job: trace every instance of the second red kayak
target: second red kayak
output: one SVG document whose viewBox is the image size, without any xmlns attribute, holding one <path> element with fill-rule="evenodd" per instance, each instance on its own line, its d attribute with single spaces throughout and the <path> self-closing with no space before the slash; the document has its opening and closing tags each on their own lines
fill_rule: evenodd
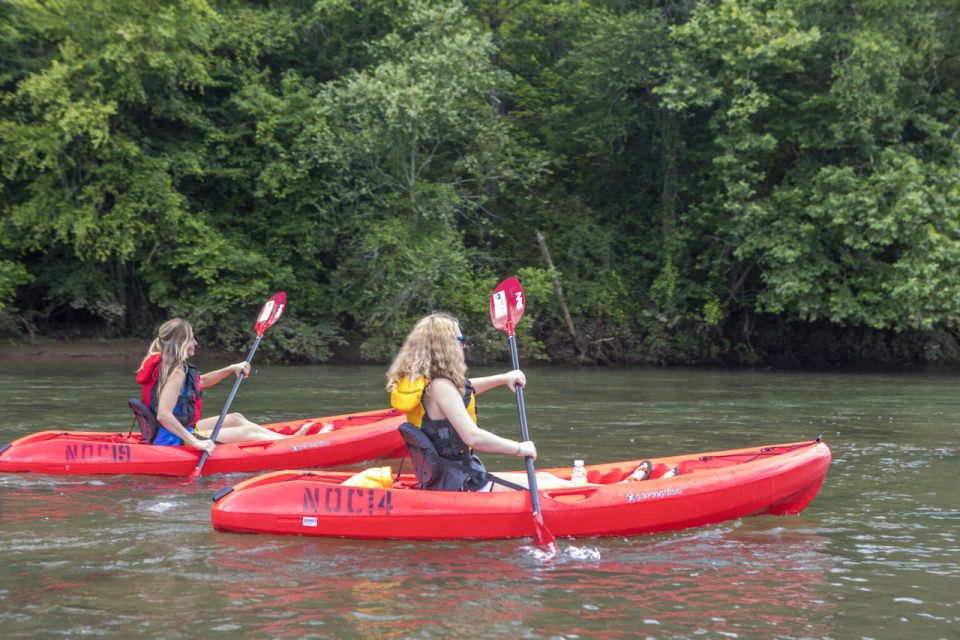
<svg viewBox="0 0 960 640">
<path fill-rule="evenodd" d="M 223 444 L 218 445 L 202 469 L 202 475 L 222 473 L 262 471 L 292 467 L 330 467 L 380 458 L 394 458 L 404 454 L 405 448 L 397 428 L 405 416 L 392 408 L 371 411 L 295 420 L 262 425 L 281 434 L 292 434 L 310 420 L 316 423 L 305 435 L 278 440 Z M 22 437 L 7 445 L 0 445 L 0 472 L 33 472 L 51 474 L 140 474 L 186 476 L 196 467 L 201 451 L 189 446 L 158 446 L 145 443 L 138 432 L 122 433 L 48 430 Z M 319 433 L 324 425 L 334 426 L 334 431 Z"/>
<path fill-rule="evenodd" d="M 539 494 L 544 524 L 556 536 L 627 535 L 671 531 L 711 524 L 751 515 L 799 513 L 814 499 L 826 475 L 832 455 L 828 447 L 820 440 L 652 459 L 650 479 L 634 482 L 627 480 L 642 461 L 638 460 L 587 467 L 588 486 L 541 490 Z M 529 537 L 532 533 L 531 501 L 529 491 L 474 493 L 418 490 L 414 476 L 405 474 L 395 480 L 375 474 L 382 484 L 354 483 L 349 473 L 281 471 L 254 477 L 217 493 L 210 515 L 215 529 L 243 532 L 385 539 L 481 539 Z M 552 469 L 554 475 L 570 478 L 570 469 Z"/>
</svg>

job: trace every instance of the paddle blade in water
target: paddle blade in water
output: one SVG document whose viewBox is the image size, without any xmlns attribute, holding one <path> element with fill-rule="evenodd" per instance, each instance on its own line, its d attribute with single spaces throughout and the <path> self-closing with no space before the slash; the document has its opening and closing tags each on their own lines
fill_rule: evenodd
<svg viewBox="0 0 960 640">
<path fill-rule="evenodd" d="M 280 317 L 284 309 L 286 302 L 286 297 L 285 292 L 279 292 L 270 298 L 263 306 L 257 319 L 255 326 L 256 334 L 261 337 Z"/>
<path fill-rule="evenodd" d="M 558 549 L 555 538 L 551 532 L 546 527 L 543 522 L 541 514 L 534 514 L 534 541 L 540 549 L 549 554 L 550 559 L 557 554 Z"/>
<path fill-rule="evenodd" d="M 499 330 L 504 331 L 509 335 L 514 335 L 515 327 L 523 315 L 525 304 L 525 298 L 523 289 L 519 281 L 516 277 L 511 276 L 503 281 L 494 289 L 490 301 L 490 314 L 493 325 Z"/>
</svg>

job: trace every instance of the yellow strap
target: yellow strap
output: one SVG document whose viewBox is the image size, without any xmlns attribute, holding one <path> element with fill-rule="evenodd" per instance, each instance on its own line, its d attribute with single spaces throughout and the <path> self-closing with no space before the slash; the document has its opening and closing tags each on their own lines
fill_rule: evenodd
<svg viewBox="0 0 960 640">
<path fill-rule="evenodd" d="M 478 424 L 476 409 L 476 392 L 471 392 L 469 403 L 467 404 L 466 409 L 475 424 Z"/>
</svg>

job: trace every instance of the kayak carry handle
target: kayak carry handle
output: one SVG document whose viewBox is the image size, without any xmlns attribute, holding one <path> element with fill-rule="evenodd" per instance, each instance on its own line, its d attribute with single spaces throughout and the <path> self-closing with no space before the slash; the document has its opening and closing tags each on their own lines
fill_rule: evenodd
<svg viewBox="0 0 960 640">
<path fill-rule="evenodd" d="M 544 490 L 539 493 L 550 499 L 560 502 L 580 502 L 588 499 L 599 493 L 600 486 L 582 486 L 580 487 L 567 487 L 556 489 Z"/>
<path fill-rule="evenodd" d="M 213 494 L 212 501 L 215 503 L 225 496 L 234 491 L 234 486 L 230 486 L 219 490 Z"/>
</svg>

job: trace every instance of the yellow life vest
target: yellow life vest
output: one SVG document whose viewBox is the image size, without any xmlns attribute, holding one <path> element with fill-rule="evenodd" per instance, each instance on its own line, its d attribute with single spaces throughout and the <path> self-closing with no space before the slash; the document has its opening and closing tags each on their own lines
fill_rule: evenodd
<svg viewBox="0 0 960 640">
<path fill-rule="evenodd" d="M 406 413 L 406 418 L 408 422 L 419 428 L 421 427 L 425 413 L 422 401 L 423 393 L 429 383 L 428 379 L 418 375 L 412 380 L 406 376 L 401 377 L 392 391 L 390 398 L 392 407 Z M 472 420 L 477 424 L 476 400 L 471 388 L 467 390 L 470 394 L 469 402 L 466 403 L 466 409 Z"/>
</svg>

